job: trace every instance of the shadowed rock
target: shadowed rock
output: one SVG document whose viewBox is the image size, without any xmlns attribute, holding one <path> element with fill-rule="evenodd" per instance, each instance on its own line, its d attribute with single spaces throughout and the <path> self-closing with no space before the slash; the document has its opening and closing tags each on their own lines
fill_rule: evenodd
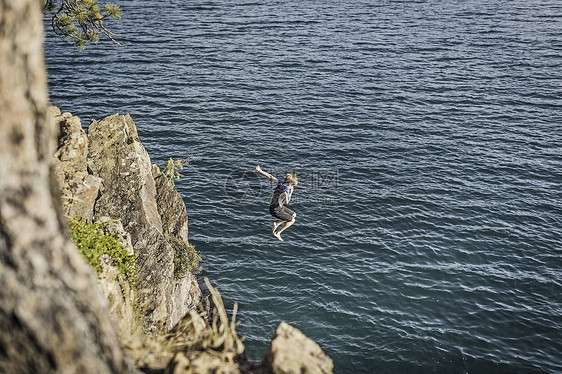
<svg viewBox="0 0 562 374">
<path fill-rule="evenodd" d="M 157 205 L 159 214 L 162 220 L 162 224 L 163 230 L 166 235 L 177 237 L 184 241 L 188 242 L 188 218 L 184 201 L 178 192 L 172 188 L 168 180 L 157 165 L 152 165 L 152 174 L 155 181 L 157 192 Z"/>
</svg>

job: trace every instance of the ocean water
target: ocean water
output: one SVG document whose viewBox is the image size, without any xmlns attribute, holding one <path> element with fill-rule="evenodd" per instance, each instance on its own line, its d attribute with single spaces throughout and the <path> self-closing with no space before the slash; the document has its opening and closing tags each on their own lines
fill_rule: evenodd
<svg viewBox="0 0 562 374">
<path fill-rule="evenodd" d="M 250 359 L 261 359 L 279 322 L 287 321 L 318 342 L 335 361 L 335 373 L 562 373 L 562 2 L 556 0 L 494 1 L 286 0 L 146 1 L 119 0 L 125 18 L 113 26 L 122 47 L 104 42 L 80 52 L 64 44 L 47 29 L 46 54 L 51 102 L 87 122 L 116 113 L 131 113 L 153 162 L 162 166 L 169 157 L 191 160 L 176 186 L 188 206 L 190 239 L 203 256 L 203 273 L 221 292 L 228 305 L 238 303 L 240 327 Z M 291 170 L 301 178 L 290 207 L 297 212 L 297 222 L 283 234 L 284 243 L 272 238 L 268 202 L 274 186 L 254 171 L 255 164 L 278 177 Z"/>
</svg>

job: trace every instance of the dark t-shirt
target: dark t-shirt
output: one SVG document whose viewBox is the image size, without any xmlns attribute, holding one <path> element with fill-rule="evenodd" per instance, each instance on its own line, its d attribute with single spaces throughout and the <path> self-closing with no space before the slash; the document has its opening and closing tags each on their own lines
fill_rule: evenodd
<svg viewBox="0 0 562 374">
<path fill-rule="evenodd" d="M 278 184 L 274 191 L 270 204 L 270 207 L 274 208 L 281 207 L 290 199 L 291 192 L 289 186 L 284 184 L 284 180 L 278 179 Z"/>
</svg>

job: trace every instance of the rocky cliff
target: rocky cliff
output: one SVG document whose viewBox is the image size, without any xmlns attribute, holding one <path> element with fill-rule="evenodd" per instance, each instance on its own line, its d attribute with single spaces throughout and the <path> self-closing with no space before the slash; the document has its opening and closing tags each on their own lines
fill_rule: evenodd
<svg viewBox="0 0 562 374">
<path fill-rule="evenodd" d="M 159 329 L 170 330 L 188 311 L 196 308 L 200 301 L 201 293 L 194 274 L 187 273 L 180 280 L 174 277 L 174 253 L 169 237 L 179 237 L 186 241 L 188 233 L 186 208 L 179 194 L 167 183 L 157 167 L 152 165 L 148 154 L 140 141 L 135 124 L 129 115 L 114 115 L 99 121 L 92 120 L 86 136 L 79 118 L 52 108 L 52 114 L 60 127 L 59 146 L 55 155 L 55 171 L 61 190 L 64 213 L 71 218 L 82 218 L 97 220 L 103 217 L 120 220 L 125 237 L 130 237 L 130 242 L 137 257 L 139 282 L 134 302 L 143 315 L 140 321 L 146 333 L 151 333 Z M 134 315 L 133 311 L 126 312 L 122 315 Z"/>
<path fill-rule="evenodd" d="M 106 229 L 119 237 L 127 250 L 136 255 L 139 281 L 135 292 L 117 273 L 110 260 L 103 264 L 103 271 L 99 277 L 100 285 L 108 301 L 108 306 L 116 322 L 122 339 L 129 340 L 126 344 L 141 347 L 134 358 L 138 366 L 163 370 L 164 362 L 170 362 L 165 372 L 174 374 L 211 372 L 298 373 L 330 373 L 333 368 L 332 360 L 313 342 L 296 329 L 283 322 L 278 328 L 269 352 L 260 364 L 249 364 L 244 359 L 244 347 L 236 335 L 234 321 L 229 322 L 219 297 L 213 294 L 216 318 L 201 312 L 202 294 L 195 275 L 188 272 L 178 277 L 174 272 L 174 242 L 188 242 L 188 217 L 183 199 L 173 188 L 157 166 L 151 164 L 150 157 L 141 143 L 135 124 L 129 115 L 112 115 L 100 121 L 92 120 L 87 133 L 83 130 L 80 119 L 53 107 L 49 113 L 60 129 L 58 148 L 55 154 L 55 174 L 59 183 L 64 213 L 67 217 L 97 221 L 114 220 Z M 151 338 L 153 343 L 131 343 L 140 334 L 140 339 Z"/>
</svg>

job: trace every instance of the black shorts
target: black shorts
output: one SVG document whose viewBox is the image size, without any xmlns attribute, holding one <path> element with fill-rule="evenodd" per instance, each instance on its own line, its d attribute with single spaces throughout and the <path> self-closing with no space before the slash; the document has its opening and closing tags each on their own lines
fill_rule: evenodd
<svg viewBox="0 0 562 374">
<path fill-rule="evenodd" d="M 270 206 L 270 214 L 275 217 L 281 220 L 287 221 L 291 221 L 293 218 L 294 212 L 288 208 L 284 206 L 280 206 L 274 207 L 275 206 Z"/>
</svg>

